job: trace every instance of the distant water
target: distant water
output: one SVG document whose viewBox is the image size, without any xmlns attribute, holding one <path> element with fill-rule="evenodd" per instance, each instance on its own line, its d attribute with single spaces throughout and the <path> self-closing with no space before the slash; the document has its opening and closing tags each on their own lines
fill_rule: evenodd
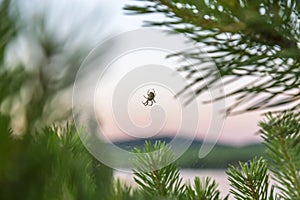
<svg viewBox="0 0 300 200">
<path fill-rule="evenodd" d="M 182 176 L 184 182 L 188 182 L 192 184 L 193 184 L 194 178 L 197 176 L 201 178 L 210 177 L 215 180 L 218 184 L 219 185 L 218 189 L 220 190 L 222 198 L 223 197 L 224 197 L 228 194 L 230 189 L 229 182 L 227 179 L 227 176 L 224 170 L 208 170 L 182 169 L 180 170 L 181 178 Z M 127 170 L 126 171 L 114 171 L 114 176 L 115 178 L 119 178 L 122 182 L 128 184 L 128 185 L 137 186 L 133 179 L 133 173 Z M 233 199 L 232 195 L 229 199 Z"/>
</svg>

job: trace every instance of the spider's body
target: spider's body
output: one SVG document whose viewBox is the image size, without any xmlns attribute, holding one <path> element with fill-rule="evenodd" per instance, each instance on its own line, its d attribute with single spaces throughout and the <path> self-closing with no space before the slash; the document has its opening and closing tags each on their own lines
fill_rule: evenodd
<svg viewBox="0 0 300 200">
<path fill-rule="evenodd" d="M 154 99 L 156 95 L 155 91 L 153 88 L 151 92 L 149 89 L 147 93 L 148 97 L 144 96 L 146 99 L 146 101 L 144 102 L 142 102 L 145 106 L 150 105 L 148 106 L 152 106 L 154 101 L 155 104 L 156 102 Z M 149 104 L 150 103 L 152 104 Z"/>
</svg>

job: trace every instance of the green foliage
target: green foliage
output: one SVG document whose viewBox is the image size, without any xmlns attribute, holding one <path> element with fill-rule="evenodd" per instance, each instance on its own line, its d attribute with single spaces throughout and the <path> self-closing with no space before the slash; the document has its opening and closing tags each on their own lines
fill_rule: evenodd
<svg viewBox="0 0 300 200">
<path fill-rule="evenodd" d="M 217 200 L 221 199 L 220 196 L 220 192 L 217 188 L 217 183 L 213 180 L 212 182 L 211 178 L 208 177 L 201 181 L 199 177 L 196 177 L 194 180 L 194 186 L 188 185 L 186 187 L 186 195 L 188 200 Z M 229 195 L 228 196 L 224 198 L 224 200 L 228 199 Z"/>
<path fill-rule="evenodd" d="M 181 92 L 193 87 L 197 88 L 195 94 L 200 94 L 215 83 L 222 76 L 225 84 L 234 86 L 234 90 L 226 94 L 235 98 L 236 102 L 228 107 L 228 113 L 235 113 L 277 107 L 284 105 L 291 109 L 297 109 L 299 105 L 300 65 L 299 50 L 300 30 L 300 10 L 299 1 L 293 0 L 288 1 L 282 0 L 264 0 L 260 1 L 246 0 L 168 0 L 140 0 L 144 4 L 133 4 L 125 7 L 129 14 L 159 13 L 167 17 L 162 21 L 147 21 L 145 26 L 164 26 L 173 32 L 185 35 L 197 44 L 197 47 L 179 52 L 173 56 L 181 55 L 189 59 L 192 65 L 181 66 L 178 70 L 186 72 L 186 78 L 192 81 Z M 247 79 L 245 84 L 234 84 L 244 77 L 251 78 L 251 83 Z M 205 53 L 198 48 L 203 46 Z M 218 68 L 211 67 L 212 62 Z M 202 72 L 202 77 L 196 68 Z M 192 95 L 188 101 L 193 100 Z M 225 97 L 221 96 L 215 100 Z"/>
<path fill-rule="evenodd" d="M 300 199 L 300 164 L 299 160 L 300 152 L 299 153 L 300 145 L 299 139 L 300 135 L 299 113 L 287 112 L 278 115 L 269 114 L 266 121 L 260 123 L 262 136 L 264 140 L 264 144 L 267 150 L 268 160 L 264 158 L 255 158 L 250 161 L 244 163 L 240 162 L 238 166 L 230 165 L 227 171 L 228 178 L 231 186 L 230 192 L 236 200 L 250 200 L 295 199 Z M 158 142 L 153 145 L 146 143 L 143 150 L 136 149 L 135 152 L 139 153 L 146 152 L 150 153 L 156 150 L 165 149 L 154 156 L 148 156 L 152 154 L 142 154 L 137 156 L 137 168 L 134 172 L 135 176 L 135 181 L 139 184 L 141 189 L 152 197 L 161 197 L 175 199 L 199 199 L 203 200 L 207 199 L 220 199 L 220 192 L 217 188 L 216 182 L 208 178 L 202 180 L 196 176 L 193 185 L 181 183 L 180 174 L 178 169 L 174 163 L 171 164 L 158 170 L 155 168 L 151 171 L 144 171 L 146 166 L 158 166 L 158 162 L 165 163 L 166 158 L 170 158 L 170 152 L 168 147 L 163 143 Z M 269 169 L 273 174 L 274 184 L 270 184 L 270 180 Z M 178 188 L 176 193 L 173 188 Z M 224 198 L 228 199 L 229 195 Z M 180 183 L 180 188 L 177 183 Z"/>
<path fill-rule="evenodd" d="M 232 188 L 230 192 L 234 195 L 236 200 L 263 200 L 267 199 L 271 200 L 275 198 L 273 198 L 274 189 L 272 186 L 270 196 L 268 195 L 269 189 L 269 176 L 267 173 L 267 166 L 266 162 L 261 158 L 259 159 L 255 158 L 249 163 L 240 163 L 240 169 L 233 166 L 230 166 L 227 172 Z"/>
<path fill-rule="evenodd" d="M 180 172 L 175 163 L 171 163 L 173 156 L 169 146 L 164 143 L 158 141 L 153 145 L 146 141 L 144 149 L 135 149 L 134 152 L 137 153 L 135 162 L 136 170 L 134 170 L 134 178 L 135 182 L 139 185 L 142 193 L 145 193 L 146 199 L 187 199 L 192 200 L 196 199 L 203 200 L 217 200 L 221 199 L 219 190 L 217 188 L 217 183 L 209 178 L 206 178 L 203 183 L 197 176 L 194 181 L 194 185 L 186 184 L 182 183 L 182 179 L 180 176 Z M 224 198 L 227 199 L 228 197 Z"/>
<path fill-rule="evenodd" d="M 260 123 L 262 135 L 264 139 L 264 144 L 267 148 L 267 155 L 271 158 L 270 169 L 273 172 L 275 180 L 279 183 L 277 187 L 281 192 L 281 197 L 285 199 L 300 199 L 300 132 L 300 117 L 299 113 L 286 112 L 282 114 L 269 114 L 267 117 L 268 122 L 262 122 Z"/>
<path fill-rule="evenodd" d="M 299 153 L 300 145 L 299 140 L 300 134 L 299 113 L 291 112 L 283 112 L 285 113 L 271 114 L 267 114 L 267 120 L 260 123 L 261 130 L 261 134 L 264 140 L 264 144 L 267 150 L 268 159 L 268 163 L 263 158 L 255 159 L 248 164 L 246 163 L 240 163 L 240 169 L 231 166 L 227 173 L 232 187 L 231 192 L 235 197 L 237 199 L 279 199 L 300 199 L 300 179 L 299 175 L 300 169 L 300 151 Z M 273 174 L 272 178 L 277 182 L 271 186 L 269 184 L 269 176 L 267 170 L 270 170 Z M 278 193 L 275 193 L 275 188 L 277 189 Z"/>
<path fill-rule="evenodd" d="M 118 181 L 113 184 L 111 170 L 97 161 L 89 154 L 81 143 L 74 127 L 69 125 L 65 128 L 47 127 L 40 133 L 35 135 L 27 134 L 21 139 L 11 138 L 8 117 L 1 116 L 0 127 L 1 132 L 0 137 L 0 199 L 95 199 L 99 198 L 112 200 L 155 199 L 162 199 L 217 200 L 221 199 L 220 192 L 217 187 L 217 183 L 209 178 L 201 179 L 196 177 L 192 185 L 183 183 L 178 169 L 175 163 L 170 163 L 172 156 L 169 146 L 159 142 L 153 144 L 146 142 L 144 149 L 135 149 L 136 156 L 134 175 L 134 179 L 141 188 L 137 189 L 127 186 Z M 227 172 L 231 186 L 230 192 L 236 200 L 292 199 L 298 199 L 299 191 L 299 115 L 291 113 L 285 113 L 281 115 L 275 116 L 270 115 L 267 121 L 261 123 L 263 138 L 270 157 L 268 162 L 262 158 L 253 160 L 245 163 L 241 163 L 238 167 L 230 166 Z M 268 169 L 272 170 L 278 184 L 270 185 Z M 275 187 L 281 192 L 275 193 Z M 229 199 L 228 195 L 223 199 Z"/>
<path fill-rule="evenodd" d="M 33 137 L 32 135 L 28 134 L 21 139 L 14 139 L 8 132 L 3 132 L 8 126 L 4 127 L 2 122 L 1 131 L 1 143 L 0 150 L 1 154 L 0 161 L 0 199 L 97 199 L 101 198 L 106 199 L 110 191 L 112 179 L 112 170 L 100 163 L 90 155 L 82 144 L 73 126 L 67 126 L 66 128 L 48 127 L 44 129 L 42 133 L 37 134 Z"/>
<path fill-rule="evenodd" d="M 109 199 L 114 200 L 128 200 L 135 199 L 132 197 L 137 195 L 132 195 L 133 193 L 133 189 L 129 186 L 122 184 L 120 180 L 116 180 L 115 183 L 112 188 L 111 197 L 110 195 Z"/>
<path fill-rule="evenodd" d="M 146 141 L 144 149 L 135 149 L 134 153 L 138 154 L 136 157 L 135 166 L 136 164 L 136 170 L 134 170 L 134 180 L 140 185 L 144 192 L 148 193 L 150 197 L 151 196 L 170 198 L 178 197 L 182 194 L 183 188 L 182 184 L 182 180 L 179 176 L 179 171 L 175 164 L 172 161 L 173 155 L 170 150 L 169 146 L 167 146 L 159 141 L 152 145 Z"/>
</svg>

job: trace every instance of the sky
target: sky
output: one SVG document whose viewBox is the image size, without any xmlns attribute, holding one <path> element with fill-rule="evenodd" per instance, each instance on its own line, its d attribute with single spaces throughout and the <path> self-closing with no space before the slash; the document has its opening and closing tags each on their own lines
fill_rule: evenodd
<svg viewBox="0 0 300 200">
<path fill-rule="evenodd" d="M 198 97 L 188 106 L 184 106 L 184 96 L 174 97 L 188 82 L 176 69 L 181 63 L 176 60 L 166 59 L 167 55 L 183 47 L 186 43 L 186 38 L 179 36 L 168 36 L 162 32 L 158 33 L 149 31 L 142 32 L 146 29 L 142 26 L 144 20 L 161 19 L 160 15 L 143 16 L 125 15 L 122 9 L 126 3 L 133 3 L 134 1 L 116 0 L 112 1 L 104 0 L 76 0 L 72 1 L 66 0 L 62 1 L 56 0 L 49 1 L 25 0 L 21 6 L 25 16 L 31 16 L 32 8 L 49 14 L 49 29 L 56 30 L 57 37 L 67 38 L 70 47 L 76 46 L 76 42 L 84 40 L 92 50 L 91 54 L 86 57 L 87 63 L 92 55 L 97 56 L 97 49 L 101 48 L 105 53 L 101 60 L 94 63 L 97 69 L 86 78 L 84 86 L 80 87 L 80 96 L 92 98 L 88 100 L 92 105 L 95 116 L 101 125 L 101 130 L 105 139 L 112 140 L 140 138 L 167 135 L 174 136 L 174 133 L 184 136 L 202 139 L 206 137 L 228 144 L 239 145 L 261 141 L 260 137 L 256 134 L 259 129 L 257 125 L 262 118 L 261 112 L 254 112 L 228 117 L 222 122 L 222 115 L 217 111 L 223 107 L 222 103 L 216 103 L 204 105 L 203 100 L 210 99 L 214 94 L 214 89 Z M 156 102 L 152 107 L 143 105 L 142 101 L 146 100 L 148 90 L 154 90 L 156 94 L 155 98 Z M 228 105 L 232 103 L 232 99 L 225 99 L 224 103 Z M 227 93 L 233 88 L 225 87 L 223 92 Z M 148 48 L 137 46 L 144 43 Z M 237 85 L 244 84 L 242 79 Z M 113 46 L 108 42 L 112 40 Z M 31 7 L 34 3 L 35 8 Z M 149 48 L 153 43 L 153 47 Z"/>
</svg>

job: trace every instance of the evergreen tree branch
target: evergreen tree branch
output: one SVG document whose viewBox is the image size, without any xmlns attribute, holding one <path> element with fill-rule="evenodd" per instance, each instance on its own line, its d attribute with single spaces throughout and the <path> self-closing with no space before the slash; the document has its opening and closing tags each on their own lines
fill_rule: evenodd
<svg viewBox="0 0 300 200">
<path fill-rule="evenodd" d="M 274 187 L 269 188 L 269 176 L 267 173 L 267 165 L 265 160 L 261 158 L 259 159 L 255 158 L 254 160 L 249 163 L 240 163 L 239 168 L 232 166 L 231 165 L 227 171 L 228 176 L 229 176 L 228 180 L 230 181 L 231 188 L 230 192 L 234 195 L 235 199 L 240 200 L 266 200 L 266 199 L 270 200 L 275 199 L 274 194 Z M 269 192 L 270 188 L 271 190 L 270 195 Z"/>
<path fill-rule="evenodd" d="M 183 195 L 184 186 L 182 183 L 182 178 L 180 178 L 180 173 L 178 169 L 174 163 L 172 163 L 172 159 L 173 155 L 169 147 L 160 141 L 159 141 L 154 144 L 153 145 L 147 141 L 143 149 L 135 148 L 133 152 L 137 154 L 135 162 L 136 170 L 134 170 L 134 179 L 137 184 L 151 197 L 164 198 L 175 198 L 179 197 Z"/>
<path fill-rule="evenodd" d="M 220 200 L 220 192 L 217 187 L 218 187 L 217 183 L 215 181 L 208 177 L 201 181 L 199 177 L 195 177 L 194 181 L 194 185 L 187 185 L 186 188 L 186 199 L 191 200 Z M 229 196 L 228 194 L 224 199 L 225 200 L 227 200 Z"/>
<path fill-rule="evenodd" d="M 300 199 L 300 132 L 300 117 L 299 113 L 287 112 L 282 113 L 274 114 L 269 114 L 266 121 L 260 123 L 261 130 L 262 136 L 264 140 L 264 144 L 267 148 L 267 153 L 270 158 L 272 162 L 270 166 L 271 171 L 274 173 L 275 179 L 280 184 L 276 186 L 282 193 L 283 198 L 288 199 Z"/>
</svg>

